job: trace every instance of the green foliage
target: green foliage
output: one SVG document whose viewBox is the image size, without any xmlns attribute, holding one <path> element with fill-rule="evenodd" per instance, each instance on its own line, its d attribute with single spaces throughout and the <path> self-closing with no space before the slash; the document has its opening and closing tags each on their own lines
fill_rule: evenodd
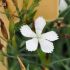
<svg viewBox="0 0 70 70">
<path fill-rule="evenodd" d="M 5 12 L 10 22 L 9 27 L 9 32 L 10 38 L 6 41 L 7 40 L 2 39 L 6 42 L 7 42 L 8 46 L 7 44 L 7 54 L 0 52 L 0 54 L 4 56 L 4 55 L 8 57 L 7 60 L 8 58 L 8 70 L 20 70 L 20 65 L 17 59 L 17 55 L 18 56 L 22 58 L 22 61 L 26 68 L 26 70 L 43 70 L 42 66 L 43 67 L 47 67 L 50 70 L 70 70 L 70 0 L 66 0 L 66 1 L 68 4 L 68 8 L 64 11 L 59 13 L 59 15 L 58 19 L 55 19 L 57 20 L 51 22 L 47 22 L 47 24 L 43 32 L 52 30 L 56 31 L 59 35 L 59 40 L 55 42 L 54 43 L 55 48 L 53 53 L 51 54 L 47 54 L 43 53 L 38 47 L 38 50 L 34 52 L 30 52 L 26 50 L 26 48 L 25 41 L 29 39 L 24 37 L 23 37 L 20 32 L 20 27 L 25 24 L 27 24 L 32 28 L 33 28 L 34 18 L 35 14 L 37 10 L 36 8 L 39 4 L 40 0 L 33 0 L 32 4 L 28 7 L 29 1 L 30 0 L 24 0 L 24 5 L 21 11 L 20 12 L 18 8 L 15 4 L 18 14 L 18 18 L 21 20 L 15 24 L 14 23 L 13 19 L 12 18 L 8 9 L 6 7 Z M 56 24 L 58 25 L 55 27 L 54 28 L 54 23 L 59 21 L 62 21 L 63 22 L 65 26 L 63 27 L 61 27 L 61 26 L 62 23 L 61 22 L 59 26 L 57 22 Z M 0 61 L 3 61 L 1 57 L 0 59 L 2 60 Z M 0 58 L 1 56 L 2 57 L 1 55 Z"/>
</svg>

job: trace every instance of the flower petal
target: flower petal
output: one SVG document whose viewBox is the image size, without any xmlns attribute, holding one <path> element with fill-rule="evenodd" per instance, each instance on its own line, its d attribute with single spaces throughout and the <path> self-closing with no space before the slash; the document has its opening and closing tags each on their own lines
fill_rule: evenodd
<svg viewBox="0 0 70 70">
<path fill-rule="evenodd" d="M 58 39 L 58 36 L 56 32 L 52 31 L 42 34 L 41 38 L 44 39 L 46 39 L 50 41 L 54 41 Z"/>
<path fill-rule="evenodd" d="M 36 35 L 31 29 L 28 25 L 23 25 L 20 30 L 21 34 L 26 37 L 36 37 Z"/>
<path fill-rule="evenodd" d="M 36 19 L 35 24 L 35 28 L 36 32 L 38 35 L 42 33 L 43 28 L 45 27 L 46 23 L 45 19 L 42 17 L 40 17 Z"/>
<path fill-rule="evenodd" d="M 33 39 L 26 41 L 26 49 L 29 51 L 35 51 L 37 49 L 38 45 L 38 39 L 37 38 L 33 38 Z"/>
<path fill-rule="evenodd" d="M 66 0 L 60 0 L 59 9 L 61 12 L 65 10 L 68 6 L 66 2 L 64 1 Z"/>
<path fill-rule="evenodd" d="M 54 48 L 53 43 L 47 40 L 42 39 L 38 42 L 40 42 L 41 50 L 46 53 L 52 53 Z"/>
</svg>

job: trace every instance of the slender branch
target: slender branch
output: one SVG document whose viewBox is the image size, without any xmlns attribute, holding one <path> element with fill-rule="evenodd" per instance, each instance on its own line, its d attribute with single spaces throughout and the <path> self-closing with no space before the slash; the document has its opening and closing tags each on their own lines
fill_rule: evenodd
<svg viewBox="0 0 70 70">
<path fill-rule="evenodd" d="M 18 61 L 21 67 L 21 70 L 26 70 L 26 69 L 20 58 L 17 56 Z"/>
</svg>

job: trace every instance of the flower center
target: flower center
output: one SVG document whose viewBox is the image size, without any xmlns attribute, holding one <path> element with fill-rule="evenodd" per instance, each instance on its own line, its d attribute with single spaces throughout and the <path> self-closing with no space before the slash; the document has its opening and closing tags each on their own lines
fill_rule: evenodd
<svg viewBox="0 0 70 70">
<path fill-rule="evenodd" d="M 40 39 L 41 37 L 41 35 L 37 35 L 37 39 Z"/>
</svg>

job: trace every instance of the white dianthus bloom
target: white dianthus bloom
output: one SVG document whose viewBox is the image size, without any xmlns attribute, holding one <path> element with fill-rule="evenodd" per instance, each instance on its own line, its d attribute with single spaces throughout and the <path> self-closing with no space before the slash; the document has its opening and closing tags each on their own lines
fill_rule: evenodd
<svg viewBox="0 0 70 70">
<path fill-rule="evenodd" d="M 64 1 L 66 0 L 60 0 L 59 7 L 60 12 L 63 12 L 65 9 L 66 11 L 66 9 L 68 6 L 66 2 Z"/>
<path fill-rule="evenodd" d="M 23 36 L 33 38 L 27 41 L 26 42 L 26 49 L 29 51 L 35 51 L 37 49 L 38 45 L 38 42 L 40 44 L 41 48 L 42 51 L 46 53 L 52 53 L 54 48 L 53 43 L 52 42 L 58 39 L 58 36 L 56 32 L 52 31 L 45 33 L 42 34 L 43 28 L 44 28 L 46 24 L 46 20 L 45 22 L 44 18 L 40 17 L 36 19 L 35 23 L 35 27 L 36 33 L 32 31 L 30 27 L 27 25 L 23 25 L 20 29 L 20 31 Z"/>
</svg>

